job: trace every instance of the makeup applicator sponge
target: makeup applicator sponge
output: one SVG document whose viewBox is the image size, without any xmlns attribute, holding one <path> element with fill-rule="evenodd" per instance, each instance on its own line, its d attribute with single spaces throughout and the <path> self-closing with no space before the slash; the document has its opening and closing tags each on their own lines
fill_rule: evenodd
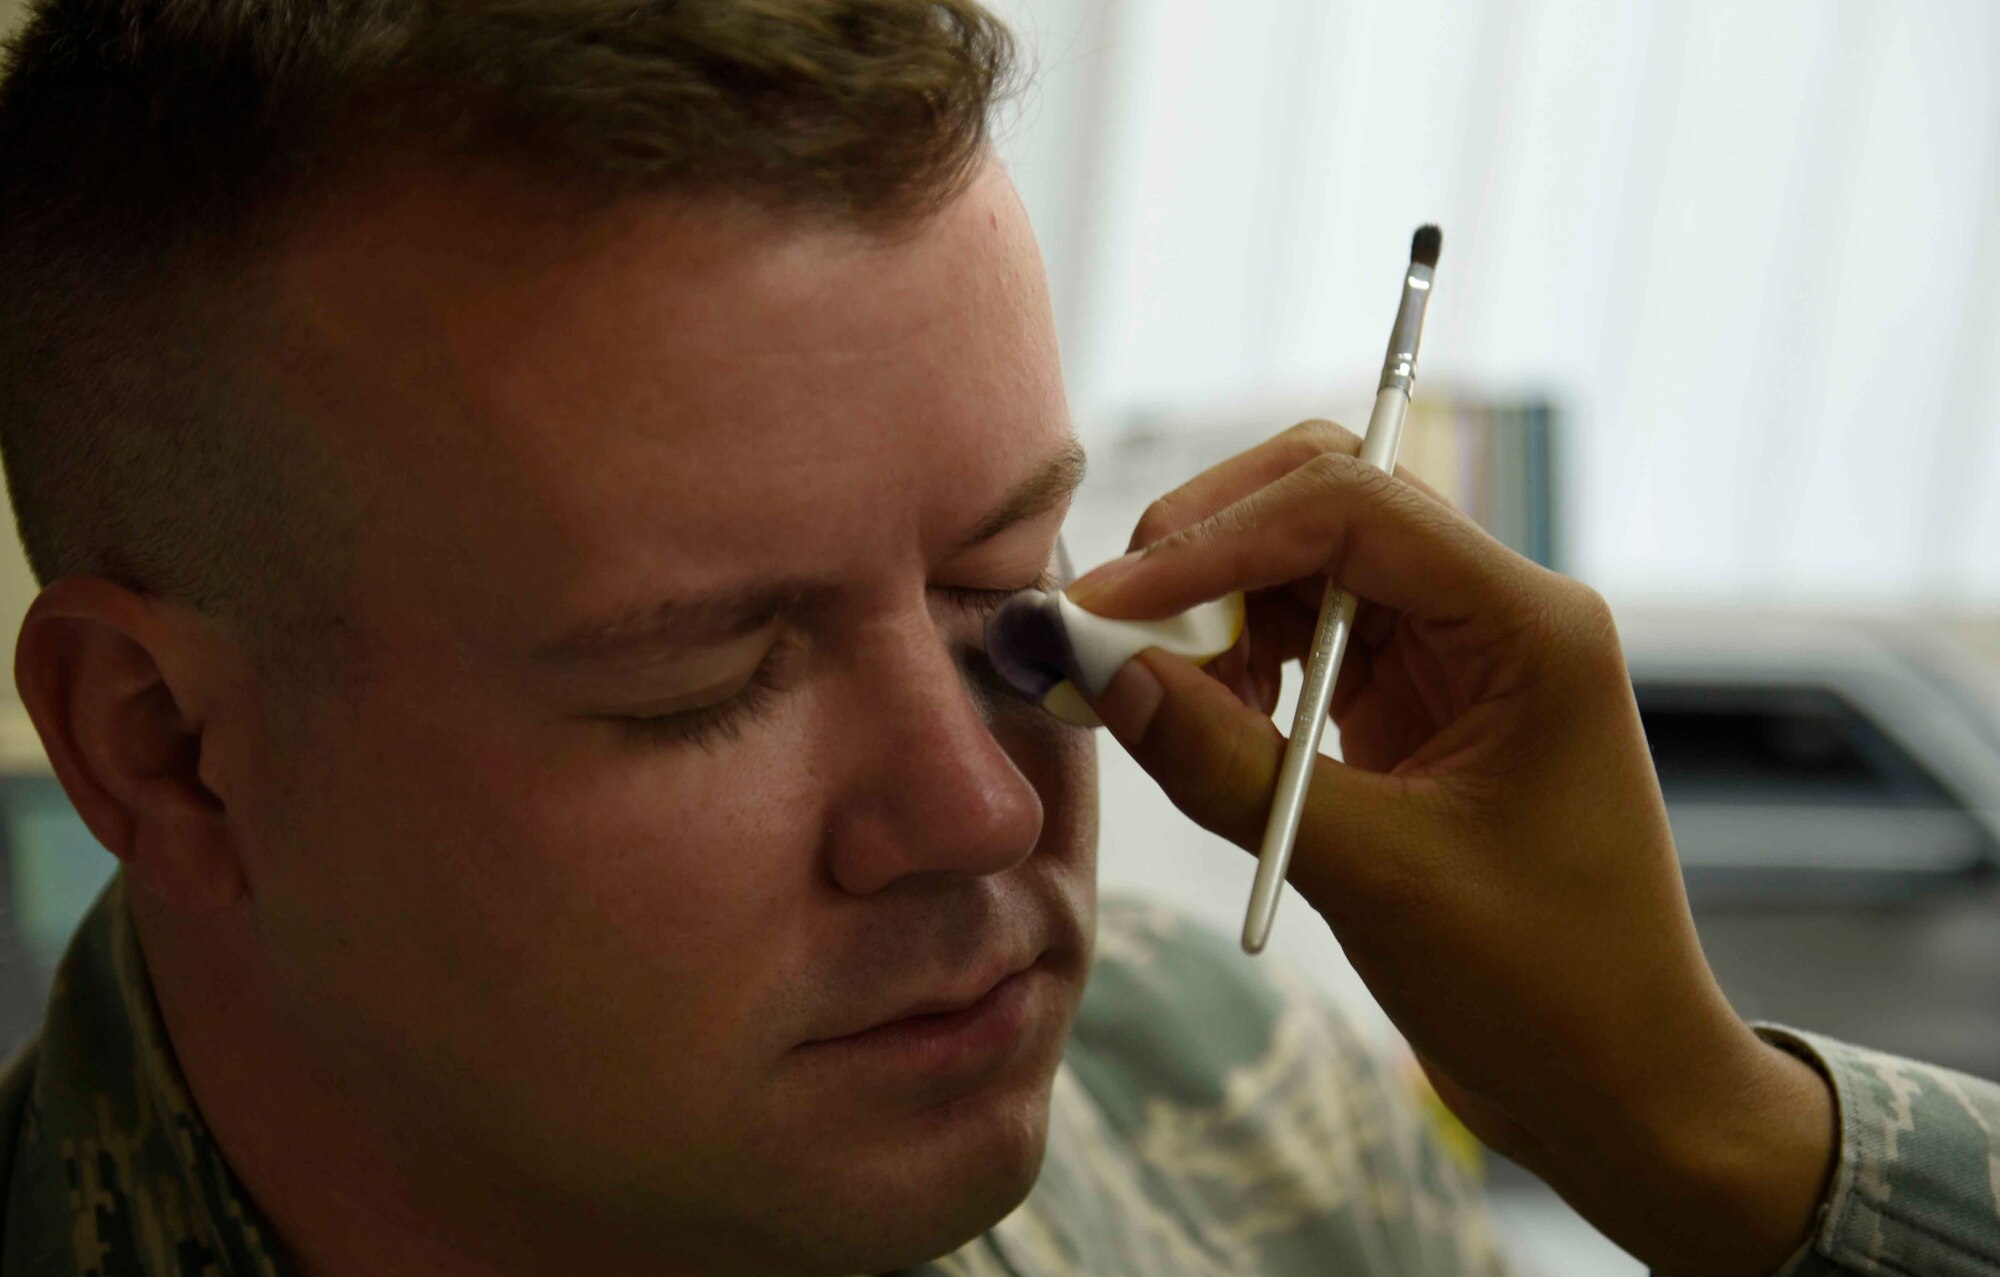
<svg viewBox="0 0 2000 1277">
<path fill-rule="evenodd" d="M 1149 621 L 1113 620 L 1085 611 L 1060 591 L 1023 590 L 1004 602 L 987 623 L 985 641 L 989 662 L 1010 686 L 1064 721 L 1083 726 L 1102 725 L 1078 689 L 1100 696 L 1121 666 L 1146 648 L 1159 647 L 1201 665 L 1231 649 L 1244 628 L 1243 596 L 1237 592 L 1171 617 Z"/>
</svg>

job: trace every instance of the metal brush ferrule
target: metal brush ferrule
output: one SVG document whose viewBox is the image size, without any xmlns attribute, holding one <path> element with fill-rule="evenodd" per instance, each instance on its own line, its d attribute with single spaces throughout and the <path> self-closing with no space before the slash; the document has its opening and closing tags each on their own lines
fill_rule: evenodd
<svg viewBox="0 0 2000 1277">
<path fill-rule="evenodd" d="M 1394 387 L 1408 395 L 1413 387 L 1417 358 L 1426 306 L 1431 291 L 1433 268 L 1414 261 L 1408 265 L 1405 283 L 1388 346 L 1378 391 Z"/>
</svg>

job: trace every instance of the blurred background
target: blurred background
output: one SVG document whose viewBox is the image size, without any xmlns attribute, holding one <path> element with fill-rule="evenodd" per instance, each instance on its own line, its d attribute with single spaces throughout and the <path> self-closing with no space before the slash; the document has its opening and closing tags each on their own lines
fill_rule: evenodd
<svg viewBox="0 0 2000 1277">
<path fill-rule="evenodd" d="M 1080 566 L 1117 554 L 1146 502 L 1214 462 L 1308 415 L 1365 423 L 1412 228 L 1435 220 L 1445 239 L 1405 460 L 1517 549 L 1596 585 L 1616 606 L 1708 953 L 1739 1009 L 1997 1077 L 2000 1070 L 2000 313 L 2000 7 L 1989 0 L 1462 0 L 1004 0 L 1040 73 L 1001 122 L 1002 147 L 1034 219 L 1048 266 L 1073 407 L 1093 468 L 1066 535 Z M 0 1052 L 30 1033 L 65 934 L 110 869 L 51 781 L 9 686 L 0 695 Z M 1248 895 L 1251 861 L 1188 826 L 1110 746 L 1105 755 L 1104 890 L 1163 898 L 1233 935 Z M 1523 1175 L 1486 1164 L 1522 1273 L 1619 1275 L 1642 1271 Z M 1283 905 L 1270 959 L 1299 966 L 1393 1046 L 1393 1035 L 1318 919 L 1295 897 Z M 11 539 L 0 553 L 0 625 L 11 635 L 34 587 Z"/>
</svg>

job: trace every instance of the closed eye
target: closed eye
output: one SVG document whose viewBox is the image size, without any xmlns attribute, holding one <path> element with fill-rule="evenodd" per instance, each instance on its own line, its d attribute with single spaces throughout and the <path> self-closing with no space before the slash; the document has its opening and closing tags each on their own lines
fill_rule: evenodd
<svg viewBox="0 0 2000 1277">
<path fill-rule="evenodd" d="M 689 744 L 711 751 L 718 743 L 734 741 L 740 729 L 768 712 L 779 695 L 789 689 L 801 647 L 795 637 L 785 637 L 774 644 L 742 687 L 724 700 L 706 706 L 660 714 L 622 714 L 602 716 L 629 739 L 649 744 Z"/>
<path fill-rule="evenodd" d="M 776 695 L 786 689 L 787 669 L 794 655 L 790 644 L 781 642 L 769 653 L 742 689 L 722 702 L 690 710 L 656 715 L 613 715 L 607 717 L 629 737 L 651 743 L 669 742 L 692 744 L 705 749 L 735 738 L 737 731 L 769 710 Z M 1053 571 L 1046 571 L 1034 581 L 1020 588 L 982 588 L 955 586 L 932 586 L 930 590 L 957 608 L 980 617 L 988 616 L 1022 589 L 1052 589 L 1056 580 Z M 1003 699 L 1013 692 L 982 660 L 969 672 L 977 688 L 990 699 Z"/>
<path fill-rule="evenodd" d="M 978 613 L 990 613 L 1023 589 L 1050 590 L 1054 585 L 1054 573 L 1045 570 L 1036 580 L 1022 587 L 1010 588 L 980 588 L 957 586 L 931 586 L 931 591 L 958 607 Z"/>
</svg>

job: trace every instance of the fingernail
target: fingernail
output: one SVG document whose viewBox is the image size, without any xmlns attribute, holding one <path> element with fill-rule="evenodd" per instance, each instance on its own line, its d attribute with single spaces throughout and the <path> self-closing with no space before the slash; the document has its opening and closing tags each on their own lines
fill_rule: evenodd
<svg viewBox="0 0 2000 1277">
<path fill-rule="evenodd" d="M 1144 550 L 1135 550 L 1098 566 L 1085 574 L 1066 589 L 1065 593 L 1073 603 L 1083 604 L 1087 598 L 1101 594 L 1106 588 L 1129 572 L 1144 554 Z"/>
<path fill-rule="evenodd" d="M 1160 681 L 1136 656 L 1121 667 L 1095 705 L 1098 715 L 1117 738 L 1129 741 L 1143 736 L 1160 706 L 1164 693 Z"/>
</svg>

